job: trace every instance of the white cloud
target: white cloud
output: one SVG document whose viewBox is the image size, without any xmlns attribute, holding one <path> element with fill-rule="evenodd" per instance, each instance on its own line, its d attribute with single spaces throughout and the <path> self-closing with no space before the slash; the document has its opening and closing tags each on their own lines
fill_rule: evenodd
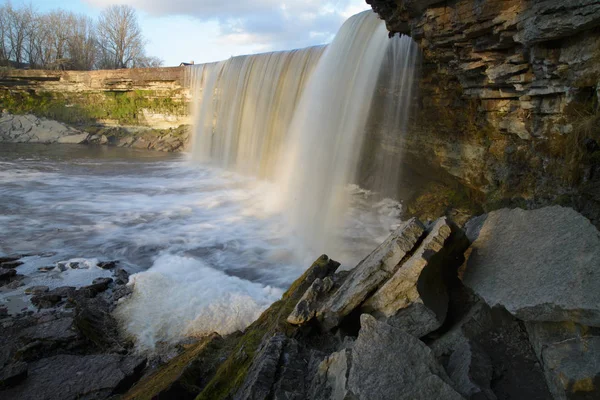
<svg viewBox="0 0 600 400">
<path fill-rule="evenodd" d="M 290 49 L 329 42 L 345 19 L 351 15 L 369 7 L 363 0 L 201 0 L 171 0 L 167 1 L 147 0 L 84 0 L 90 4 L 99 8 L 114 4 L 129 4 L 148 16 L 146 19 L 170 16 L 186 16 L 195 18 L 200 23 L 216 23 L 219 29 L 218 37 L 213 39 L 219 44 L 232 47 L 247 46 L 263 51 Z"/>
</svg>

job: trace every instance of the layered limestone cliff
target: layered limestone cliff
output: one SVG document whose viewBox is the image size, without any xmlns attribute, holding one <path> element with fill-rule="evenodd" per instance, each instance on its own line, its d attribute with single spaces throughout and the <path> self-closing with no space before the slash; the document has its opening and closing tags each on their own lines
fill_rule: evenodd
<svg viewBox="0 0 600 400">
<path fill-rule="evenodd" d="M 366 0 L 385 21 L 391 35 L 400 33 L 410 35 L 422 48 L 422 63 L 418 99 L 408 133 L 404 136 L 393 134 L 386 138 L 386 146 L 404 154 L 407 165 L 427 165 L 455 178 L 470 191 L 469 196 L 489 209 L 504 205 L 535 206 L 541 204 L 556 203 L 572 205 L 598 224 L 600 220 L 600 112 L 598 108 L 600 88 L 600 3 L 596 0 L 446 0 Z"/>
</svg>

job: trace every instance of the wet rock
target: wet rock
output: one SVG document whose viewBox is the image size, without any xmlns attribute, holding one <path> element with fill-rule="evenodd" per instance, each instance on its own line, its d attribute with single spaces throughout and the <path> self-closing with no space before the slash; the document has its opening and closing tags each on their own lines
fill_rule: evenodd
<svg viewBox="0 0 600 400">
<path fill-rule="evenodd" d="M 105 291 L 109 288 L 109 285 L 113 282 L 113 278 L 96 278 L 91 285 L 84 287 L 79 290 L 85 297 L 92 298 L 98 294 Z"/>
<path fill-rule="evenodd" d="M 367 314 L 362 314 L 361 319 L 361 329 L 351 351 L 351 365 L 349 370 L 347 387 L 353 398 L 374 400 L 385 399 L 395 400 L 404 399 L 463 399 L 452 387 L 450 380 L 427 346 L 413 336 L 382 322 Z"/>
<path fill-rule="evenodd" d="M 60 355 L 47 358 L 30 364 L 27 378 L 24 383 L 13 388 L 0 392 L 0 396 L 7 399 L 38 400 L 42 392 L 44 400 L 58 400 L 93 399 L 106 398 L 114 394 L 123 393 L 139 376 L 145 365 L 145 359 L 134 357 L 126 357 L 110 354 L 105 355 Z"/>
<path fill-rule="evenodd" d="M 25 277 L 26 276 L 22 275 L 17 274 L 11 278 L 11 281 L 7 284 L 5 286 L 6 288 L 11 289 L 16 289 L 25 285 L 23 281 Z"/>
<path fill-rule="evenodd" d="M 454 224 L 444 217 L 436 221 L 421 244 L 410 258 L 402 264 L 390 279 L 367 300 L 362 308 L 363 312 L 368 312 L 379 318 L 387 318 L 389 324 L 414 335 L 420 337 L 439 328 L 445 320 L 448 307 L 448 298 L 446 280 L 458 267 L 462 261 L 460 257 L 468 244 L 464 238 L 463 233 Z"/>
<path fill-rule="evenodd" d="M 18 274 L 17 273 L 14 269 L 0 268 L 0 283 L 6 283 L 10 281 L 12 277 L 16 276 Z"/>
<path fill-rule="evenodd" d="M 25 289 L 25 294 L 29 294 L 38 295 L 49 292 L 49 287 L 47 286 L 35 286 Z"/>
<path fill-rule="evenodd" d="M 0 371 L 0 390 L 14 386 L 18 384 L 27 378 L 28 371 L 28 367 L 27 363 L 18 361 L 12 364 L 3 367 Z"/>
<path fill-rule="evenodd" d="M 3 306 L 1 307 L 0 308 L 0 318 L 8 316 L 8 308 Z"/>
<path fill-rule="evenodd" d="M 456 390 L 468 399 L 487 400 L 495 400 L 496 396 L 491 390 L 490 385 L 493 375 L 493 369 L 491 359 L 479 345 L 473 342 L 466 342 L 455 350 L 449 360 L 447 370 L 448 374 L 455 385 Z"/>
<path fill-rule="evenodd" d="M 75 287 L 67 286 L 64 286 L 56 288 L 49 292 L 49 294 L 60 296 L 62 298 L 66 298 L 71 297 L 75 293 L 76 289 Z"/>
<path fill-rule="evenodd" d="M 75 303 L 75 312 L 74 323 L 76 328 L 88 341 L 92 343 L 98 348 L 106 351 L 109 350 L 118 352 L 123 350 L 124 340 L 120 338 L 117 322 L 110 312 L 110 303 L 100 298 L 75 297 L 71 300 Z"/>
<path fill-rule="evenodd" d="M 119 262 L 120 261 L 105 261 L 104 262 L 100 262 L 96 265 L 100 268 L 105 269 L 112 269 L 116 268 Z"/>
<path fill-rule="evenodd" d="M 531 322 L 526 325 L 530 340 L 543 368 L 548 386 L 555 399 L 591 399 L 600 397 L 600 366 L 598 362 L 600 358 L 600 330 L 591 328 L 573 323 L 549 323 Z"/>
<path fill-rule="evenodd" d="M 40 295 L 32 296 L 31 300 L 32 304 L 33 304 L 40 309 L 52 308 L 58 304 L 61 300 L 61 296 L 54 294 L 44 294 Z"/>
<path fill-rule="evenodd" d="M 16 268 L 24 264 L 23 262 L 19 261 L 8 261 L 6 262 L 0 263 L 0 268 Z"/>
<path fill-rule="evenodd" d="M 38 271 L 45 273 L 48 272 L 55 270 L 57 268 L 54 266 L 44 266 L 46 267 L 42 267 L 38 268 Z"/>
<path fill-rule="evenodd" d="M 586 218 L 571 209 L 555 206 L 531 211 L 504 209 L 492 212 L 483 220 L 469 257 L 463 279 L 464 284 L 469 287 L 491 306 L 502 306 L 518 318 L 527 321 L 574 321 L 585 325 L 600 326 L 600 274 L 597 268 L 600 263 L 600 233 Z"/>
<path fill-rule="evenodd" d="M 318 278 L 316 279 L 297 304 L 294 309 L 294 310 L 287 319 L 288 324 L 300 325 L 306 323 L 316 316 L 321 301 L 324 297 L 332 288 L 334 284 L 332 278 L 327 277 L 322 280 Z"/>
<path fill-rule="evenodd" d="M 130 274 L 124 269 L 122 268 L 118 268 L 114 271 L 115 283 L 118 285 L 124 285 L 128 283 Z"/>
<path fill-rule="evenodd" d="M 22 257 L 18 255 L 13 255 L 15 256 L 4 256 L 0 257 L 0 265 L 6 263 L 17 261 L 21 259 Z"/>
<path fill-rule="evenodd" d="M 368 256 L 353 269 L 339 289 L 325 302 L 318 313 L 325 329 L 331 329 L 338 325 L 341 319 L 346 316 L 359 306 L 369 295 L 391 276 L 395 273 L 401 260 L 413 249 L 425 231 L 425 227 L 417 219 L 413 218 L 404 223 Z"/>
</svg>

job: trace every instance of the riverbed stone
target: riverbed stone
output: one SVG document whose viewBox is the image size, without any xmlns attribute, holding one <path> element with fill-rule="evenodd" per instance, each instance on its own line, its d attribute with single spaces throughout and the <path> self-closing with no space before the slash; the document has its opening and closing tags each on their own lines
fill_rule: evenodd
<svg viewBox="0 0 600 400">
<path fill-rule="evenodd" d="M 480 228 L 471 227 L 471 232 L 477 232 L 462 281 L 490 305 L 504 307 L 518 318 L 527 321 L 574 321 L 585 325 L 600 326 L 600 256 L 600 233 L 586 218 L 569 208 L 554 206 L 531 211 L 519 209 L 504 209 L 492 212 L 479 220 Z"/>
<path fill-rule="evenodd" d="M 5 268 L 0 268 L 0 283 L 4 282 L 5 283 L 10 281 L 12 277 L 16 276 L 17 272 L 13 269 Z"/>
<path fill-rule="evenodd" d="M 411 218 L 394 231 L 387 239 L 353 269 L 337 291 L 323 304 L 318 314 L 325 329 L 331 329 L 338 325 L 342 318 L 348 315 L 354 310 L 375 290 L 395 273 L 401 260 L 412 250 L 425 232 L 425 227 L 417 218 Z"/>
</svg>

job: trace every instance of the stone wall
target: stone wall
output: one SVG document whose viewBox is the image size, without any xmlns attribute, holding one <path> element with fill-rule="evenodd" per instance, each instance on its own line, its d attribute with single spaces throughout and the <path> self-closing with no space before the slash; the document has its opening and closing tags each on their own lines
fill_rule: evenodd
<svg viewBox="0 0 600 400">
<path fill-rule="evenodd" d="M 406 137 L 395 134 L 388 141 L 407 157 L 445 171 L 475 193 L 485 207 L 494 208 L 500 205 L 534 206 L 556 202 L 575 206 L 597 224 L 600 219 L 600 112 L 598 108 L 600 84 L 600 3 L 596 0 L 455 0 L 442 1 L 367 0 L 386 22 L 390 34 L 410 34 L 422 49 L 422 63 L 419 94 L 411 127 Z"/>
<path fill-rule="evenodd" d="M 76 125 L 87 125 L 97 123 L 107 126 L 144 126 L 157 129 L 167 129 L 190 124 L 188 105 L 190 97 L 185 78 L 185 67 L 83 71 L 0 70 L 0 107 L 10 112 L 19 113 L 30 113 Z"/>
</svg>

